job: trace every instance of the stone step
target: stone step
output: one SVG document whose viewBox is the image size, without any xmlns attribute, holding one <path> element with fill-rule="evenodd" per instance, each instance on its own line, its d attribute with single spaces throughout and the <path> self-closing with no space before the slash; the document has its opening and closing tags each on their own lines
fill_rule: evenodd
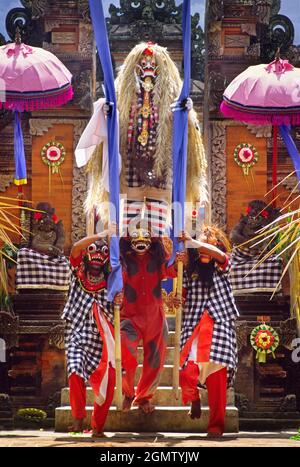
<svg viewBox="0 0 300 467">
<path fill-rule="evenodd" d="M 299 428 L 300 424 L 300 418 L 296 419 L 291 419 L 287 418 L 283 419 L 273 418 L 254 418 L 240 417 L 239 422 L 241 432 L 242 431 L 273 431 L 282 430 L 286 431 L 293 428 L 295 429 Z"/>
<path fill-rule="evenodd" d="M 14 422 L 13 418 L 0 418 L 0 430 L 12 430 L 14 427 Z"/>
<path fill-rule="evenodd" d="M 292 412 L 280 412 L 276 411 L 272 412 L 268 411 L 263 412 L 247 411 L 242 414 L 243 418 L 252 419 L 263 419 L 261 418 L 270 419 L 274 419 L 278 420 L 285 419 L 298 419 L 298 421 L 300 417 L 300 413 L 298 411 Z"/>
<path fill-rule="evenodd" d="M 172 386 L 159 386 L 156 391 L 154 396 L 152 400 L 154 404 L 158 407 L 163 406 L 172 406 L 174 407 L 183 406 L 181 396 L 181 390 L 179 395 L 179 399 L 176 399 Z M 62 389 L 61 396 L 61 406 L 67 406 L 70 404 L 69 399 L 69 388 L 66 387 Z M 87 387 L 87 397 L 86 402 L 88 406 L 93 405 L 94 399 L 92 388 Z M 227 405 L 234 405 L 234 393 L 233 389 L 228 389 L 227 394 Z M 202 406 L 207 406 L 207 391 L 203 389 L 200 389 Z M 114 399 L 111 406 L 115 406 L 115 401 Z"/>
<path fill-rule="evenodd" d="M 128 413 L 124 413 L 113 408 L 111 408 L 103 431 L 114 432 L 182 432 L 197 433 L 207 431 L 208 417 L 209 412 L 208 408 L 203 407 L 201 419 L 191 420 L 188 415 L 189 407 L 160 407 L 150 414 L 143 414 L 139 409 L 134 408 Z M 55 421 L 55 430 L 59 432 L 66 432 L 72 423 L 72 418 L 70 406 L 56 408 Z M 227 406 L 226 412 L 225 429 L 226 432 L 235 433 L 239 431 L 239 420 L 237 407 Z M 88 428 L 90 424 L 92 409 L 91 405 L 87 409 L 87 416 L 85 420 L 85 427 Z"/>
</svg>

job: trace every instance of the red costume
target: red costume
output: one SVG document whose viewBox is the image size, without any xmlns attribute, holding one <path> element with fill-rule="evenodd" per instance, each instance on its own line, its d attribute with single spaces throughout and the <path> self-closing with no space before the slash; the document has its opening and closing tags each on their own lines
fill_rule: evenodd
<svg viewBox="0 0 300 467">
<path fill-rule="evenodd" d="M 108 248 L 106 242 L 96 242 L 75 258 L 71 255 L 70 262 L 73 271 L 73 275 L 68 302 L 65 307 L 63 317 L 66 321 L 66 344 L 71 407 L 73 419 L 81 421 L 86 417 L 86 381 L 92 386 L 95 396 L 94 409 L 92 417 L 92 428 L 101 434 L 113 398 L 115 381 L 113 313 L 106 297 L 106 282 L 108 274 Z"/>
<path fill-rule="evenodd" d="M 165 260 L 161 262 L 156 247 L 162 248 L 161 242 L 157 240 L 152 242 L 150 249 L 141 255 L 132 250 L 127 250 L 123 257 L 124 271 L 123 275 L 124 285 L 124 299 L 121 314 L 122 365 L 125 371 L 123 378 L 123 392 L 128 399 L 134 400 L 134 404 L 140 407 L 152 398 L 159 383 L 160 374 L 164 364 L 167 343 L 168 329 L 163 307 L 161 289 L 161 281 L 169 277 L 176 277 L 176 272 L 174 266 L 167 268 Z M 143 343 L 144 356 L 142 373 L 135 392 L 134 383 L 136 369 L 138 365 L 137 356 L 137 348 L 141 339 Z"/>
<path fill-rule="evenodd" d="M 187 269 L 184 273 L 183 288 L 183 295 L 186 299 L 183 311 L 182 330 L 181 329 L 180 381 L 183 403 L 192 402 L 191 418 L 200 418 L 201 412 L 200 397 L 198 384 L 206 385 L 210 412 L 209 416 L 208 433 L 212 435 L 222 435 L 224 431 L 226 408 L 226 397 L 227 383 L 232 384 L 237 364 L 237 349 L 234 322 L 238 315 L 230 284 L 228 279 L 229 263 L 228 257 L 219 249 L 224 258 L 225 262 L 221 263 L 195 249 L 189 248 L 188 253 L 188 262 Z M 219 230 L 209 227 L 204 230 L 204 245 L 221 245 L 216 236 Z"/>
</svg>

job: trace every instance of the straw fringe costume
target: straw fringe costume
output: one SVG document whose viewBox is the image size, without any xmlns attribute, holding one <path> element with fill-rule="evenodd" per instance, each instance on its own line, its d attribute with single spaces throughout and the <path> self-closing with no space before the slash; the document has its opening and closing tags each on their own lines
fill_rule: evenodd
<svg viewBox="0 0 300 467">
<path fill-rule="evenodd" d="M 182 84 L 178 70 L 166 49 L 156 44 L 141 43 L 135 46 L 125 59 L 115 83 L 117 92 L 120 130 L 120 150 L 122 162 L 121 181 L 121 193 L 126 195 L 129 207 L 132 202 L 142 201 L 146 198 L 152 200 L 154 208 L 170 203 L 172 194 L 172 132 L 173 122 L 171 105 L 179 96 Z M 200 131 L 195 111 L 189 110 L 189 133 L 186 200 L 194 203 L 206 200 L 206 160 Z M 90 211 L 102 201 L 106 201 L 108 196 L 103 184 L 100 189 L 102 174 L 102 161 L 100 155 L 102 151 L 102 144 L 96 148 L 90 161 L 88 169 L 92 176 L 92 181 L 85 208 Z M 142 69 L 145 60 L 150 60 L 152 81 L 142 78 L 140 73 L 144 73 Z M 129 209 L 125 202 L 124 213 L 125 218 Z M 102 211 L 100 215 L 105 218 L 106 213 Z M 137 207 L 137 215 L 142 207 Z M 164 233 L 158 229 L 160 235 Z"/>
</svg>

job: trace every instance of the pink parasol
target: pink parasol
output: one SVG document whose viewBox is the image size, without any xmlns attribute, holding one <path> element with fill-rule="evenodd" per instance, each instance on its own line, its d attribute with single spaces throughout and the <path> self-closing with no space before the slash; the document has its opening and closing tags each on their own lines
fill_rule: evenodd
<svg viewBox="0 0 300 467">
<path fill-rule="evenodd" d="M 225 116 L 241 121 L 252 124 L 273 125 L 279 125 L 300 124 L 300 69 L 294 67 L 288 61 L 278 58 L 268 65 L 262 64 L 250 67 L 236 77 L 225 90 L 221 106 L 221 110 Z"/>
<path fill-rule="evenodd" d="M 272 184 L 274 188 L 277 184 L 277 145 L 278 125 L 293 125 L 300 124 L 300 69 L 295 67 L 286 60 L 280 59 L 278 50 L 275 60 L 268 65 L 264 64 L 249 67 L 235 78 L 229 85 L 224 92 L 223 99 L 220 109 L 225 116 L 242 122 L 259 125 L 273 125 L 273 167 Z M 273 194 L 273 199 L 274 205 L 276 194 L 274 189 Z"/>
<path fill-rule="evenodd" d="M 0 78 L 5 82 L 5 102 L 0 102 L 0 107 L 13 110 L 21 111 L 31 111 L 39 109 L 46 109 L 62 105 L 69 101 L 73 96 L 73 92 L 71 84 L 72 75 L 69 71 L 60 61 L 55 55 L 43 49 L 35 47 L 31 47 L 23 43 L 12 43 L 0 47 Z"/>
<path fill-rule="evenodd" d="M 71 83 L 72 76 L 68 69 L 64 66 L 56 56 L 49 52 L 40 48 L 29 46 L 21 42 L 20 30 L 17 27 L 15 43 L 11 43 L 0 47 L 0 90 L 4 96 L 4 102 L 0 102 L 0 107 L 14 111 L 14 149 L 16 172 L 15 179 L 15 183 L 19 188 L 19 192 L 22 192 L 22 185 L 27 183 L 26 166 L 21 121 L 19 112 L 53 108 L 64 104 L 73 98 L 73 91 Z"/>
</svg>

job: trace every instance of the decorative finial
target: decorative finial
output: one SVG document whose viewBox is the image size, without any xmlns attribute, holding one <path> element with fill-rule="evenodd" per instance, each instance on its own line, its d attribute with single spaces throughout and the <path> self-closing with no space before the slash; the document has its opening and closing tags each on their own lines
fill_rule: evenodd
<svg viewBox="0 0 300 467">
<path fill-rule="evenodd" d="M 18 46 L 19 45 L 22 43 L 21 30 L 19 26 L 16 27 L 15 42 Z"/>
</svg>

